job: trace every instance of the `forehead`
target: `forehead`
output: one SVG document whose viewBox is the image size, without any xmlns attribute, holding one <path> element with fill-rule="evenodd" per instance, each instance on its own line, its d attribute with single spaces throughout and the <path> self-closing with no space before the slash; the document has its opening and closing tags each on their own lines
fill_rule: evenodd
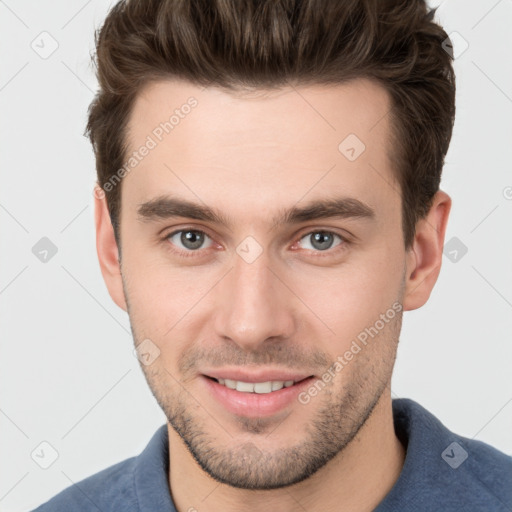
<svg viewBox="0 0 512 512">
<path fill-rule="evenodd" d="M 388 156 L 390 130 L 389 121 L 390 99 L 385 89 L 372 81 L 360 79 L 335 86 L 288 86 L 281 89 L 236 93 L 213 87 L 201 87 L 182 81 L 159 81 L 144 88 L 136 99 L 128 124 L 127 139 L 129 150 L 128 159 L 133 152 L 140 153 L 123 180 L 123 201 L 136 204 L 167 193 L 218 205 L 220 191 L 224 196 L 224 205 L 245 212 L 250 203 L 261 212 L 271 204 L 295 203 L 307 195 L 307 199 L 334 193 L 353 197 L 364 196 L 370 204 L 396 199 L 397 187 Z M 151 149 L 139 151 L 145 146 Z"/>
</svg>

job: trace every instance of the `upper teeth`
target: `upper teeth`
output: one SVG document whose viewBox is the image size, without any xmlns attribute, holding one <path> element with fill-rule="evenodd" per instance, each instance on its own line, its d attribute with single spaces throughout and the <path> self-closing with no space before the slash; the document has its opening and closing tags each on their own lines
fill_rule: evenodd
<svg viewBox="0 0 512 512">
<path fill-rule="evenodd" d="M 231 389 L 235 389 L 241 392 L 251 392 L 263 394 L 268 393 L 282 389 L 284 387 L 289 387 L 294 384 L 294 380 L 284 381 L 271 381 L 254 383 L 250 383 L 241 381 L 237 381 L 229 379 L 222 379 L 217 379 L 219 383 Z"/>
</svg>

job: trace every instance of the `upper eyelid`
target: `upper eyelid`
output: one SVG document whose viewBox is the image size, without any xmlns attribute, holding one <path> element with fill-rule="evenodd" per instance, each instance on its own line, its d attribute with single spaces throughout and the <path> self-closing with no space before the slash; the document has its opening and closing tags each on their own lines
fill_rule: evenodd
<svg viewBox="0 0 512 512">
<path fill-rule="evenodd" d="M 300 241 L 305 237 L 310 235 L 314 233 L 326 233 L 331 234 L 340 238 L 342 242 L 347 243 L 351 242 L 351 237 L 347 234 L 342 234 L 336 231 L 331 229 L 318 228 L 316 229 L 311 229 L 300 233 L 296 236 L 295 240 Z"/>
<path fill-rule="evenodd" d="M 326 233 L 334 235 L 339 237 L 344 240 L 348 239 L 347 238 L 346 236 L 340 234 L 335 231 L 332 231 L 324 229 L 315 229 L 317 230 L 307 231 L 299 236 L 299 240 L 305 237 L 314 233 Z"/>
<path fill-rule="evenodd" d="M 188 226 L 190 227 L 185 227 L 169 231 L 169 233 L 164 234 L 164 239 L 167 239 L 177 234 L 178 233 L 189 231 L 193 231 L 205 234 L 207 236 L 214 241 L 214 237 L 208 233 L 209 232 L 203 229 L 192 227 L 194 226 Z"/>
</svg>

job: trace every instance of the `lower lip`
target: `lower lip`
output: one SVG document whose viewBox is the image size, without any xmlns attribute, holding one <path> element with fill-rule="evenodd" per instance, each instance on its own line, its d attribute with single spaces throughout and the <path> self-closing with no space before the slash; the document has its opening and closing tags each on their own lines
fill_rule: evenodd
<svg viewBox="0 0 512 512">
<path fill-rule="evenodd" d="M 276 413 L 285 408 L 295 401 L 300 392 L 309 386 L 314 377 L 310 377 L 299 382 L 289 387 L 284 387 L 280 390 L 265 394 L 241 392 L 236 390 L 231 389 L 203 375 L 200 377 L 205 383 L 208 390 L 218 402 L 222 404 L 225 409 L 234 414 L 250 418 L 256 418 L 269 416 Z"/>
</svg>

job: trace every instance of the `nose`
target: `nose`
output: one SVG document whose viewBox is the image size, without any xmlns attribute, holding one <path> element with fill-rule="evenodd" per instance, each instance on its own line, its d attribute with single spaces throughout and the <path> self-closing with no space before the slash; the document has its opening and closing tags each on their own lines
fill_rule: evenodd
<svg viewBox="0 0 512 512">
<path fill-rule="evenodd" d="M 291 337 L 295 329 L 294 296 L 283 282 L 283 278 L 271 266 L 264 252 L 254 261 L 249 263 L 239 256 L 235 255 L 232 269 L 221 282 L 218 290 L 214 324 L 217 335 L 224 339 L 228 338 L 245 350 L 250 351 L 259 350 L 264 342 L 270 339 L 283 340 Z"/>
</svg>

